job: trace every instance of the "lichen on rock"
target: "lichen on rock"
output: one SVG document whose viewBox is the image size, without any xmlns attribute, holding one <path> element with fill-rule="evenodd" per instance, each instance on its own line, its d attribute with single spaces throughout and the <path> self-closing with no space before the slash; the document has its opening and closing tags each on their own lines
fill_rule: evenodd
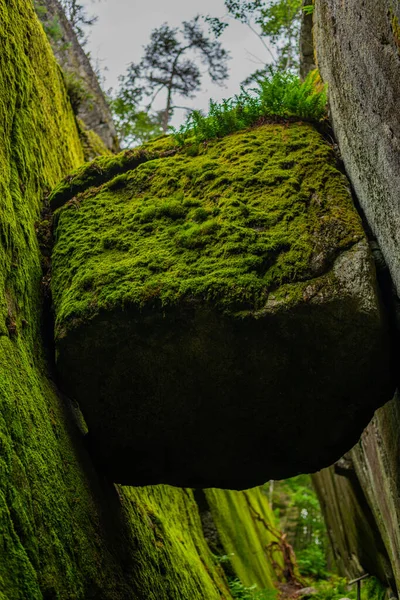
<svg viewBox="0 0 400 600">
<path fill-rule="evenodd" d="M 163 483 L 201 487 L 246 488 L 266 480 L 317 469 L 339 457 L 355 441 L 376 407 L 392 395 L 384 326 L 380 312 L 371 258 L 345 177 L 337 168 L 332 149 L 312 126 L 304 123 L 278 123 L 247 130 L 210 143 L 176 148 L 169 137 L 114 158 L 100 158 L 64 180 L 51 196 L 56 215 L 52 286 L 56 319 L 57 366 L 66 390 L 81 403 L 89 428 L 90 443 L 108 475 L 115 481 L 134 484 Z M 319 457 L 310 451 L 318 445 Z M 291 450 L 283 448 L 289 439 Z"/>
</svg>

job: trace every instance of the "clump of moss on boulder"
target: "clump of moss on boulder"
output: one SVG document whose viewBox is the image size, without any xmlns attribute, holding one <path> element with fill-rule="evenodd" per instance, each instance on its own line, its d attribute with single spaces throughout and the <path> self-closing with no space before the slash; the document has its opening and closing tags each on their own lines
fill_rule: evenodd
<svg viewBox="0 0 400 600">
<path fill-rule="evenodd" d="M 339 457 L 357 438 L 375 408 L 391 396 L 385 332 L 376 295 L 373 266 L 359 217 L 353 206 L 346 178 L 337 168 L 332 149 L 309 123 L 274 124 L 241 132 L 216 141 L 177 148 L 169 137 L 119 157 L 100 158 L 62 182 L 52 195 L 53 206 L 57 207 L 52 285 L 56 318 L 57 367 L 67 392 L 80 402 L 89 426 L 90 445 L 113 480 L 130 484 L 168 483 L 185 486 L 243 488 L 265 481 L 319 468 Z"/>
</svg>

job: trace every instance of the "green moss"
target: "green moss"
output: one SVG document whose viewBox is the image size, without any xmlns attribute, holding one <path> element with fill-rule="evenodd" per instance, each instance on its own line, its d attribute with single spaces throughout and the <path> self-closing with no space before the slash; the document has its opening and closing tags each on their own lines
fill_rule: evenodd
<svg viewBox="0 0 400 600">
<path fill-rule="evenodd" d="M 111 160 L 111 172 L 104 166 L 101 177 L 107 180 L 99 187 L 90 187 L 70 201 L 57 213 L 56 242 L 53 258 L 53 293 L 57 319 L 57 335 L 62 336 L 67 328 L 114 306 L 170 306 L 195 297 L 218 306 L 222 311 L 243 315 L 263 310 L 267 301 L 278 303 L 280 298 L 288 304 L 302 296 L 307 280 L 327 272 L 337 255 L 363 237 L 360 220 L 353 206 L 344 176 L 337 170 L 332 150 L 311 125 L 296 123 L 288 125 L 267 125 L 198 147 L 195 157 L 184 149 L 176 154 L 143 162 L 134 169 L 114 178 L 115 164 L 126 159 L 126 153 L 111 159 L 97 159 L 97 163 Z M 90 185 L 93 167 L 78 178 Z"/>
<path fill-rule="evenodd" d="M 244 492 L 213 489 L 205 490 L 206 497 L 222 544 L 226 555 L 229 556 L 231 564 L 236 575 L 246 587 L 257 583 L 258 589 L 274 589 L 277 578 L 270 559 L 269 552 L 272 543 L 277 541 L 277 537 L 267 530 L 263 523 L 254 516 L 256 512 L 273 530 L 275 527 L 273 513 L 261 488 L 255 488 Z M 272 556 L 279 566 L 283 564 L 281 552 L 275 551 Z"/>
<path fill-rule="evenodd" d="M 143 163 L 158 157 L 167 156 L 176 152 L 176 147 L 171 138 L 163 137 L 150 144 L 145 145 L 138 149 L 133 149 L 124 151 L 117 155 L 98 157 L 88 164 L 84 164 L 58 184 L 49 197 L 50 204 L 53 210 L 58 208 L 89 187 L 95 186 L 99 186 L 113 178 L 135 168 Z"/>
<path fill-rule="evenodd" d="M 391 25 L 393 37 L 398 50 L 399 50 L 400 53 L 400 25 L 398 17 L 393 13 L 393 9 L 390 10 Z"/>
<path fill-rule="evenodd" d="M 104 142 L 96 132 L 87 128 L 81 119 L 77 118 L 77 122 L 80 136 L 80 140 L 83 148 L 84 153 L 84 157 L 86 161 L 90 161 L 98 156 L 111 155 L 112 153 L 106 146 Z"/>
<path fill-rule="evenodd" d="M 138 559 L 146 568 L 137 572 L 138 588 L 147 592 L 142 597 L 148 600 L 159 600 L 159 598 L 189 600 L 217 600 L 230 598 L 229 589 L 221 567 L 215 565 L 204 538 L 201 527 L 200 519 L 192 491 L 162 486 L 151 486 L 143 488 L 124 488 L 124 503 L 129 506 L 134 534 L 140 540 L 144 540 L 148 547 L 143 544 Z"/>
</svg>

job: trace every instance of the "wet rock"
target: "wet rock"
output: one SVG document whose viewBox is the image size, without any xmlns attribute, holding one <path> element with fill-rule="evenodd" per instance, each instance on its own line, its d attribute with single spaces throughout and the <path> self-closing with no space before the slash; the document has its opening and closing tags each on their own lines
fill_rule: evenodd
<svg viewBox="0 0 400 600">
<path fill-rule="evenodd" d="M 308 598 L 318 594 L 318 590 L 312 587 L 306 587 L 299 590 L 294 594 L 296 598 Z"/>
</svg>

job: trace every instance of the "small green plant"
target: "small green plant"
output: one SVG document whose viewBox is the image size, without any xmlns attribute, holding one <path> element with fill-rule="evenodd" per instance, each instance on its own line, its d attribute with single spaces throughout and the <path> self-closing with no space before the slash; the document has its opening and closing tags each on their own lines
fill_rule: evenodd
<svg viewBox="0 0 400 600">
<path fill-rule="evenodd" d="M 216 565 L 217 564 L 221 564 L 230 563 L 232 555 L 233 557 L 235 553 L 231 553 L 227 555 L 217 555 L 213 554 L 213 559 Z"/>
<path fill-rule="evenodd" d="M 342 578 L 332 574 L 327 580 L 314 581 L 312 584 L 316 588 L 318 592 L 314 597 L 315 600 L 339 600 L 344 597 L 353 600 L 357 597 L 357 591 L 356 586 L 349 586 L 345 578 Z M 361 596 L 362 600 L 384 600 L 386 592 L 386 589 L 378 579 L 374 577 L 370 577 L 362 582 L 361 587 Z"/>
<path fill-rule="evenodd" d="M 79 76 L 72 72 L 63 71 L 64 79 L 67 91 L 74 114 L 78 114 L 79 109 L 82 103 L 90 102 L 93 98 L 93 96 L 88 90 L 83 79 Z"/>
<path fill-rule="evenodd" d="M 269 76 L 258 80 L 258 87 L 249 91 L 242 89 L 241 93 L 233 98 L 223 100 L 220 104 L 210 101 L 209 113 L 206 117 L 201 111 L 193 111 L 189 116 L 185 124 L 181 126 L 179 130 L 174 131 L 175 138 L 179 144 L 183 145 L 187 140 L 200 142 L 215 138 L 220 138 L 239 130 L 244 129 L 269 118 L 289 118 L 293 117 L 316 122 L 321 121 L 326 115 L 326 86 L 321 85 L 317 71 L 311 72 L 303 82 L 290 72 L 270 71 Z"/>
<path fill-rule="evenodd" d="M 323 546 L 319 546 L 314 544 L 297 552 L 297 559 L 299 568 L 302 575 L 308 577 L 310 576 L 317 579 L 324 579 L 328 577 L 328 574 L 326 561 L 325 550 Z"/>
<path fill-rule="evenodd" d="M 355 597 L 355 590 L 348 587 L 346 579 L 335 575 L 333 575 L 326 580 L 315 581 L 313 584 L 316 588 L 318 593 L 313 597 L 317 600 L 338 600 L 345 597 L 351 600 Z"/>
<path fill-rule="evenodd" d="M 376 577 L 369 577 L 362 585 L 362 589 L 361 593 L 364 600 L 383 600 L 387 597 L 386 592 L 387 594 L 387 589 L 383 585 Z"/>
<path fill-rule="evenodd" d="M 232 595 L 234 599 L 241 600 L 276 600 L 277 596 L 277 590 L 273 589 L 268 589 L 258 590 L 256 583 L 248 587 L 244 586 L 239 579 L 234 579 L 229 582 L 229 587 Z"/>
<path fill-rule="evenodd" d="M 56 15 L 51 19 L 48 18 L 48 12 L 47 7 L 37 0 L 34 0 L 34 8 L 38 17 L 42 23 L 43 28 L 49 40 L 57 43 L 61 40 L 63 35 L 59 19 Z"/>
<path fill-rule="evenodd" d="M 307 15 L 309 15 L 313 14 L 314 10 L 314 4 L 310 4 L 312 5 L 307 5 L 302 7 L 302 11 Z"/>
</svg>

